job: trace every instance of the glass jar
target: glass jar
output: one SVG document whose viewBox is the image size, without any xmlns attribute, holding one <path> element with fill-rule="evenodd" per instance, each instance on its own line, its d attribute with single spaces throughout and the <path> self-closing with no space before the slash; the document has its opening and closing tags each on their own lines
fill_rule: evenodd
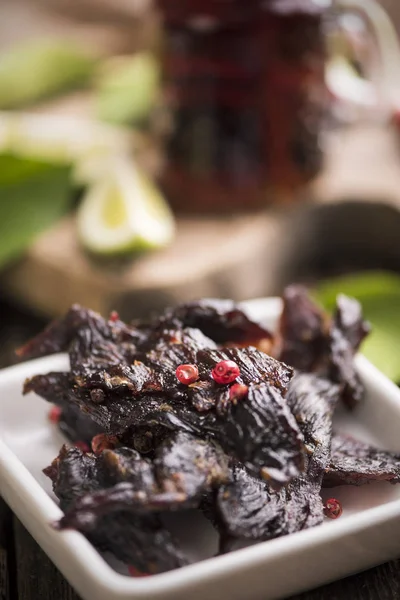
<svg viewBox="0 0 400 600">
<path fill-rule="evenodd" d="M 163 178 L 163 185 L 172 204 L 179 211 L 221 211 L 262 207 L 273 201 L 292 199 L 302 187 L 320 172 L 323 157 L 319 137 L 328 104 L 328 95 L 324 76 L 325 48 L 322 22 L 328 3 L 315 3 L 311 0 L 282 0 L 261 2 L 257 0 L 161 0 L 167 31 L 164 52 L 165 91 L 173 116 L 173 128 L 167 144 L 168 163 Z"/>
<path fill-rule="evenodd" d="M 162 182 L 171 204 L 177 211 L 220 212 L 257 208 L 298 199 L 306 187 L 322 170 L 324 154 L 321 141 L 325 121 L 330 114 L 332 96 L 327 86 L 326 67 L 327 63 L 326 24 L 335 17 L 330 0 L 158 0 L 164 16 L 166 34 L 163 56 L 165 83 L 165 96 L 171 112 L 173 125 L 167 144 L 167 163 Z M 373 25 L 387 64 L 393 64 L 392 57 L 394 32 L 386 13 L 371 0 L 337 0 L 335 5 L 364 12 Z"/>
</svg>

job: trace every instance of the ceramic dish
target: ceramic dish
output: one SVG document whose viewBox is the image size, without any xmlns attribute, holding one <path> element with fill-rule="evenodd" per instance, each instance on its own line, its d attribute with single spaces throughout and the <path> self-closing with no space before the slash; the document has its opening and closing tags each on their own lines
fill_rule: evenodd
<svg viewBox="0 0 400 600">
<path fill-rule="evenodd" d="M 58 355 L 28 362 L 0 371 L 0 493 L 34 537 L 81 596 L 86 600 L 205 600 L 240 600 L 267 600 L 287 596 L 366 568 L 400 555 L 400 487 L 383 483 L 367 485 L 361 488 L 336 488 L 334 493 L 344 504 L 343 516 L 336 521 L 328 521 L 315 528 L 239 550 L 230 554 L 200 561 L 175 571 L 146 578 L 131 578 L 115 571 L 81 534 L 73 531 L 57 532 L 50 525 L 62 515 L 60 509 L 52 498 L 49 481 L 40 471 L 56 456 L 63 441 L 61 435 L 47 421 L 48 404 L 34 396 L 22 397 L 21 390 L 23 381 L 27 376 L 68 367 L 66 356 Z M 366 401 L 352 414 L 344 412 L 337 415 L 337 427 L 384 447 L 400 452 L 400 390 L 360 355 L 356 364 L 367 389 Z M 207 522 L 189 515 L 172 524 L 188 554 L 194 560 L 212 556 L 216 546 L 216 536 Z M 280 310 L 280 301 L 275 299 L 263 299 L 245 303 L 245 308 L 252 318 L 273 327 Z"/>
</svg>

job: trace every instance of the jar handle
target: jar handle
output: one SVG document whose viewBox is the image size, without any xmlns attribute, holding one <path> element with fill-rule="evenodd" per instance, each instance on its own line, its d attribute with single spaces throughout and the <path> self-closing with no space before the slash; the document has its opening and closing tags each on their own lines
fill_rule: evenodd
<svg viewBox="0 0 400 600">
<path fill-rule="evenodd" d="M 378 96 L 383 102 L 389 117 L 400 101 L 400 45 L 397 33 L 391 19 L 385 9 L 374 0 L 337 0 L 335 5 L 339 10 L 356 12 L 366 19 L 375 36 L 380 55 L 380 67 L 378 81 L 374 82 L 377 94 L 371 93 L 371 84 L 359 78 L 361 97 L 363 84 L 365 93 L 364 98 L 359 104 L 372 107 L 377 104 Z M 338 71 L 335 72 L 335 60 L 327 68 L 327 85 L 335 95 L 341 97 L 339 75 Z M 357 103 L 354 97 L 345 93 L 342 98 Z M 345 81 L 342 76 L 343 90 L 345 86 Z"/>
</svg>

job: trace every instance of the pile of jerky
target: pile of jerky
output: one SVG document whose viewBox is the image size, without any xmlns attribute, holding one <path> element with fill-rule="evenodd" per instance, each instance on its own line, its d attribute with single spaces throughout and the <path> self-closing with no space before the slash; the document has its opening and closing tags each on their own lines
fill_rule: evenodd
<svg viewBox="0 0 400 600">
<path fill-rule="evenodd" d="M 19 350 L 20 357 L 29 358 L 67 351 L 70 359 L 70 371 L 37 375 L 25 382 L 24 393 L 33 392 L 61 408 L 60 429 L 76 446 L 63 446 L 57 458 L 43 471 L 50 478 L 64 514 L 58 527 L 81 530 L 93 544 L 143 573 L 157 573 L 184 566 L 188 562 L 162 518 L 166 512 L 199 509 L 210 519 L 220 535 L 220 553 L 228 552 L 239 542 L 268 540 L 320 524 L 324 517 L 321 487 L 348 484 L 359 485 L 374 480 L 400 481 L 400 456 L 372 448 L 354 439 L 333 434 L 332 420 L 336 405 L 342 401 L 351 411 L 363 398 L 363 386 L 354 367 L 354 355 L 369 330 L 357 301 L 339 295 L 336 310 L 331 318 L 312 302 L 303 286 L 290 286 L 284 292 L 282 314 L 275 335 L 253 322 L 232 301 L 202 301 L 181 305 L 147 322 L 123 323 L 115 312 L 107 319 L 78 305 Z M 241 373 L 234 383 L 247 393 L 236 400 L 229 391 L 233 384 L 218 384 L 211 374 L 216 364 L 227 359 L 235 362 Z M 198 379 L 189 385 L 181 384 L 176 375 L 177 366 L 189 364 L 198 366 Z"/>
</svg>

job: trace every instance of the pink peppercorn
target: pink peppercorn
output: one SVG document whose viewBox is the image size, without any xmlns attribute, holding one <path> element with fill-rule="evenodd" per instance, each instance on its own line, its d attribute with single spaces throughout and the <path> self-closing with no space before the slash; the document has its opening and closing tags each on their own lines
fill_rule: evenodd
<svg viewBox="0 0 400 600">
<path fill-rule="evenodd" d="M 219 384 L 228 384 L 233 382 L 236 378 L 240 376 L 240 370 L 238 366 L 234 361 L 230 360 L 225 360 L 218 362 L 212 371 L 212 376 L 215 382 Z"/>
<path fill-rule="evenodd" d="M 180 383 L 185 385 L 189 385 L 193 383 L 198 379 L 199 375 L 198 366 L 191 364 L 184 364 L 177 367 L 176 372 L 176 376 Z"/>
<path fill-rule="evenodd" d="M 50 410 L 49 409 L 48 418 L 50 422 L 56 424 L 60 421 L 62 410 L 59 406 L 58 406 L 53 405 Z"/>
<path fill-rule="evenodd" d="M 236 383 L 230 388 L 229 393 L 229 397 L 230 401 L 234 404 L 237 404 L 237 402 L 246 398 L 248 394 L 248 386 L 243 384 Z"/>
<path fill-rule="evenodd" d="M 324 504 L 324 512 L 325 516 L 331 519 L 336 519 L 340 517 L 343 511 L 341 502 L 338 500 L 334 498 L 329 498 Z"/>
</svg>

